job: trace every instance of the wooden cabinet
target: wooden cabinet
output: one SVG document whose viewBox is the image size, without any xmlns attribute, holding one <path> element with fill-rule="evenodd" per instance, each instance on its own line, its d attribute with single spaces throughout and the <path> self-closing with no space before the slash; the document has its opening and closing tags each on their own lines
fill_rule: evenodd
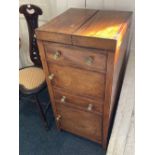
<svg viewBox="0 0 155 155">
<path fill-rule="evenodd" d="M 36 30 L 36 33 L 39 50 L 45 74 L 52 105 L 56 121 L 57 127 L 101 144 L 106 148 L 108 143 L 108 139 L 110 134 L 110 129 L 115 108 L 121 84 L 123 70 L 126 58 L 129 32 L 131 17 L 132 12 L 112 11 L 106 11 L 82 9 L 69 9 L 64 13 L 55 18 Z"/>
</svg>

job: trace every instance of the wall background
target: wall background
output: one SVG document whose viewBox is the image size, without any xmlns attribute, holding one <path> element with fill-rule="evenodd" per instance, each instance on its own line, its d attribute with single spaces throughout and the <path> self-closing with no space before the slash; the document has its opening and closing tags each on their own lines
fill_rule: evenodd
<svg viewBox="0 0 155 155">
<path fill-rule="evenodd" d="M 41 7 L 43 11 L 43 15 L 39 17 L 39 25 L 41 25 L 43 24 L 57 15 L 63 12 L 69 8 L 73 7 L 80 8 L 84 8 L 101 9 L 120 10 L 133 11 L 134 13 L 134 0 L 19 0 L 19 3 L 20 5 L 25 4 L 33 4 L 37 5 Z M 29 47 L 28 33 L 26 22 L 23 15 L 19 15 L 20 20 L 19 21 L 19 25 L 20 29 L 19 31 L 20 37 L 22 42 L 21 47 L 19 54 L 20 62 L 20 67 L 32 65 L 32 63 L 29 57 L 29 53 L 28 48 Z M 131 49 L 134 50 L 134 36 L 133 34 L 132 36 L 132 40 Z M 134 17 L 133 18 L 133 22 L 132 29 L 134 35 Z"/>
</svg>

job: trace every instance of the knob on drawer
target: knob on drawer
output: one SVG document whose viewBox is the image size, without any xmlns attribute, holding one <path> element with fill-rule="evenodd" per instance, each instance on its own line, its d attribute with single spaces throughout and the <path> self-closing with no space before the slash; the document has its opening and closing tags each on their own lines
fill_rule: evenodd
<svg viewBox="0 0 155 155">
<path fill-rule="evenodd" d="M 93 105 L 94 104 L 89 104 L 87 108 L 88 111 L 92 111 Z"/>
<path fill-rule="evenodd" d="M 61 103 L 65 103 L 66 97 L 67 96 L 62 96 L 61 101 Z"/>
<path fill-rule="evenodd" d="M 50 79 L 51 81 L 54 77 L 54 74 L 53 73 L 47 77 Z"/>
<path fill-rule="evenodd" d="M 56 117 L 56 121 L 59 122 L 61 118 L 61 115 L 59 115 Z"/>
<path fill-rule="evenodd" d="M 89 56 L 90 57 L 86 57 L 85 60 L 85 64 L 90 65 L 92 64 L 94 60 L 93 57 Z"/>
<path fill-rule="evenodd" d="M 61 52 L 60 51 L 56 51 L 53 56 L 53 59 L 57 60 L 61 55 Z"/>
</svg>

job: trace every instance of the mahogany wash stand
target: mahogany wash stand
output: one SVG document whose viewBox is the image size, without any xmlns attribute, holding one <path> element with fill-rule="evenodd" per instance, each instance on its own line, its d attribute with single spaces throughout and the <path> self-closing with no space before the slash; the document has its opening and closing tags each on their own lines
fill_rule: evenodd
<svg viewBox="0 0 155 155">
<path fill-rule="evenodd" d="M 117 101 L 121 87 L 122 75 L 127 55 L 132 12 L 116 11 L 107 11 L 84 9 L 70 9 L 47 23 L 36 30 L 37 41 L 40 55 L 46 77 L 46 79 L 57 126 L 58 128 L 72 133 L 96 142 L 102 145 L 106 150 L 108 144 L 115 108 L 116 110 Z"/>
</svg>

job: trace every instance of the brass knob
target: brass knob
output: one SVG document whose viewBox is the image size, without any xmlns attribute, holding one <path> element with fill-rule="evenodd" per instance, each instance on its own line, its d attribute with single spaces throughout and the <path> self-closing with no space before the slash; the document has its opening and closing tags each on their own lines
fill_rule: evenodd
<svg viewBox="0 0 155 155">
<path fill-rule="evenodd" d="M 66 97 L 67 96 L 62 96 L 61 101 L 61 103 L 65 103 Z"/>
<path fill-rule="evenodd" d="M 94 60 L 93 57 L 90 56 L 85 59 L 85 64 L 90 65 L 92 64 Z"/>
<path fill-rule="evenodd" d="M 53 56 L 53 59 L 57 60 L 61 55 L 61 52 L 60 51 L 56 51 Z"/>
<path fill-rule="evenodd" d="M 60 121 L 61 117 L 61 115 L 59 115 L 56 117 L 56 121 Z"/>
<path fill-rule="evenodd" d="M 87 108 L 88 111 L 92 111 L 93 105 L 94 104 L 89 104 Z"/>
<path fill-rule="evenodd" d="M 51 81 L 54 77 L 54 74 L 53 73 L 47 77 L 50 79 Z"/>
</svg>

